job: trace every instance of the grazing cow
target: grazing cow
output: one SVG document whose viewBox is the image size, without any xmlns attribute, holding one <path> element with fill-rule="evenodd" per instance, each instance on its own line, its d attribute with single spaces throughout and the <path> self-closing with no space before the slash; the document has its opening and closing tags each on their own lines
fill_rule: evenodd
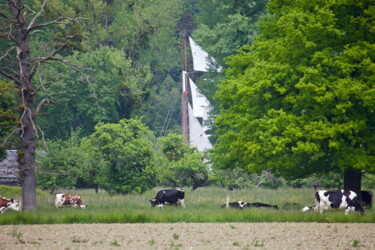
<svg viewBox="0 0 375 250">
<path fill-rule="evenodd" d="M 170 189 L 168 190 L 160 190 L 153 199 L 149 200 L 152 206 L 153 207 L 157 206 L 161 208 L 165 205 L 164 204 L 176 205 L 180 204 L 185 208 L 184 196 L 185 196 L 184 190 L 180 189 Z"/>
<path fill-rule="evenodd" d="M 373 199 L 373 195 L 372 191 L 366 190 L 365 190 L 361 191 L 361 193 L 362 201 L 364 202 L 364 206 L 369 207 L 367 208 L 372 208 Z"/>
<path fill-rule="evenodd" d="M 251 203 L 240 201 L 236 201 L 238 202 L 225 202 L 222 206 L 221 204 L 221 208 L 230 208 L 228 207 L 236 208 L 240 209 L 253 207 L 256 208 L 260 208 L 264 207 L 267 208 L 271 208 L 278 209 L 278 206 L 276 205 L 271 205 L 257 202 L 253 203 Z"/>
<path fill-rule="evenodd" d="M 85 209 L 86 205 L 84 205 L 80 197 L 80 196 L 72 194 L 66 194 L 60 193 L 62 194 L 56 194 L 55 204 L 56 208 L 60 208 L 64 206 L 65 205 L 70 205 L 74 207 L 78 207 L 78 206 Z"/>
<path fill-rule="evenodd" d="M 20 211 L 19 201 L 12 199 L 8 199 L 4 197 L 0 196 L 0 213 L 4 213 L 6 210 L 10 209 L 16 211 Z"/>
<path fill-rule="evenodd" d="M 311 207 L 305 207 L 301 210 L 304 212 L 314 209 L 314 211 L 318 211 L 322 214 L 324 210 L 339 209 L 345 209 L 345 215 L 348 215 L 350 211 L 358 211 L 363 216 L 364 210 L 358 199 L 357 195 L 355 192 L 348 190 L 333 190 L 331 191 L 321 190 L 316 192 L 315 197 L 315 205 Z"/>
</svg>

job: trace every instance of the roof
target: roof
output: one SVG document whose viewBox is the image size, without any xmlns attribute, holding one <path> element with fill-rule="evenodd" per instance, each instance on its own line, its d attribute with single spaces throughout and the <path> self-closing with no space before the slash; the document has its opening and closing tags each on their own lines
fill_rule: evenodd
<svg viewBox="0 0 375 250">
<path fill-rule="evenodd" d="M 17 161 L 17 150 L 6 150 L 7 154 L 7 156 L 4 160 L 0 162 L 0 178 L 3 179 L 18 179 L 19 177 L 19 164 Z"/>
</svg>

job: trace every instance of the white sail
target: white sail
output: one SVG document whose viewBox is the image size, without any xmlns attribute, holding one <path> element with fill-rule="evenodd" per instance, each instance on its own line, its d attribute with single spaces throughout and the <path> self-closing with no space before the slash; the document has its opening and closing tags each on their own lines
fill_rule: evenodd
<svg viewBox="0 0 375 250">
<path fill-rule="evenodd" d="M 194 82 L 190 79 L 189 78 L 190 88 L 191 92 L 193 109 L 193 113 L 195 117 L 199 117 L 203 118 L 205 115 L 205 107 L 209 107 L 211 105 L 210 104 L 207 98 L 202 94 L 200 92 L 198 88 Z"/>
<path fill-rule="evenodd" d="M 215 59 L 209 56 L 209 54 L 205 51 L 197 44 L 195 42 L 191 37 L 189 37 L 189 41 L 192 53 L 194 71 L 208 72 L 211 67 L 212 69 L 212 65 L 211 63 L 212 61 L 214 65 L 215 63 Z M 221 72 L 221 67 L 217 68 L 217 72 Z"/>
<path fill-rule="evenodd" d="M 190 104 L 188 104 L 189 124 L 189 141 L 191 146 L 196 147 L 197 147 L 198 150 L 202 152 L 208 149 L 211 149 L 212 147 L 207 135 L 204 131 L 201 125 L 198 120 L 193 114 L 193 110 Z"/>
<path fill-rule="evenodd" d="M 182 84 L 182 92 L 185 92 L 186 81 L 186 77 L 184 76 L 188 73 L 186 71 L 182 71 L 182 82 L 181 80 Z"/>
</svg>

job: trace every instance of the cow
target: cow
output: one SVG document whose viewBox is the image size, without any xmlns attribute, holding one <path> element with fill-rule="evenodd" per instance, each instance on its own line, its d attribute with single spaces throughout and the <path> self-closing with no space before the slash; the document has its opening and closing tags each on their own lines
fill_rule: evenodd
<svg viewBox="0 0 375 250">
<path fill-rule="evenodd" d="M 220 208 L 227 208 L 231 207 L 232 208 L 243 209 L 247 204 L 247 203 L 242 201 L 239 201 L 235 202 L 226 202 L 220 206 L 222 207 Z"/>
<path fill-rule="evenodd" d="M 240 201 L 236 201 L 238 202 L 226 202 L 220 206 L 222 207 L 220 208 L 230 208 L 228 207 L 240 209 L 247 208 L 263 208 L 261 207 L 269 208 L 278 209 L 278 206 L 276 205 L 271 205 L 263 203 L 255 202 L 256 203 L 251 203 Z"/>
<path fill-rule="evenodd" d="M 152 207 L 159 206 L 157 207 L 162 208 L 165 204 L 176 205 L 180 204 L 185 208 L 184 196 L 185 196 L 184 190 L 180 189 L 169 189 L 167 190 L 159 190 L 154 199 L 149 200 L 151 204 Z"/>
<path fill-rule="evenodd" d="M 263 203 L 256 202 L 254 203 L 248 203 L 247 202 L 246 207 L 251 207 L 260 208 L 264 207 L 265 208 L 272 208 L 277 210 L 279 209 L 277 205 L 271 205 Z"/>
<path fill-rule="evenodd" d="M 368 208 L 372 208 L 373 199 L 373 195 L 372 191 L 367 190 L 363 190 L 362 192 L 361 190 L 361 194 L 362 200 L 364 204 L 364 206 Z"/>
<path fill-rule="evenodd" d="M 10 209 L 16 211 L 20 211 L 20 206 L 18 201 L 13 199 L 14 198 L 9 199 L 2 196 L 0 196 L 0 212 L 1 214 L 5 212 L 6 210 Z"/>
<path fill-rule="evenodd" d="M 348 215 L 350 211 L 358 211 L 362 215 L 364 214 L 364 210 L 355 192 L 348 190 L 332 190 L 328 191 L 324 190 L 320 190 L 315 193 L 315 205 L 311 207 L 305 207 L 301 210 L 304 212 L 314 209 L 314 211 L 319 211 L 322 215 L 324 210 L 341 209 L 345 209 L 345 215 Z"/>
<path fill-rule="evenodd" d="M 80 196 L 74 194 L 70 194 L 60 193 L 61 194 L 56 194 L 55 204 L 56 208 L 60 208 L 64 206 L 65 205 L 69 205 L 75 207 L 79 207 L 84 208 L 87 206 L 83 204 L 83 203 Z"/>
</svg>

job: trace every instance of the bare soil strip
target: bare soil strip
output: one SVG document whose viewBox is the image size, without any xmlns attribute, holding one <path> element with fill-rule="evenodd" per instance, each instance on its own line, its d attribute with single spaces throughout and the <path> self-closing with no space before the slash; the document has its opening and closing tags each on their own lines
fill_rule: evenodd
<svg viewBox="0 0 375 250">
<path fill-rule="evenodd" d="M 336 223 L 332 224 L 324 223 L 171 223 L 154 224 L 148 223 L 146 224 L 79 224 L 39 225 L 0 226 L 0 249 L 125 249 L 375 249 L 375 223 Z"/>
</svg>

